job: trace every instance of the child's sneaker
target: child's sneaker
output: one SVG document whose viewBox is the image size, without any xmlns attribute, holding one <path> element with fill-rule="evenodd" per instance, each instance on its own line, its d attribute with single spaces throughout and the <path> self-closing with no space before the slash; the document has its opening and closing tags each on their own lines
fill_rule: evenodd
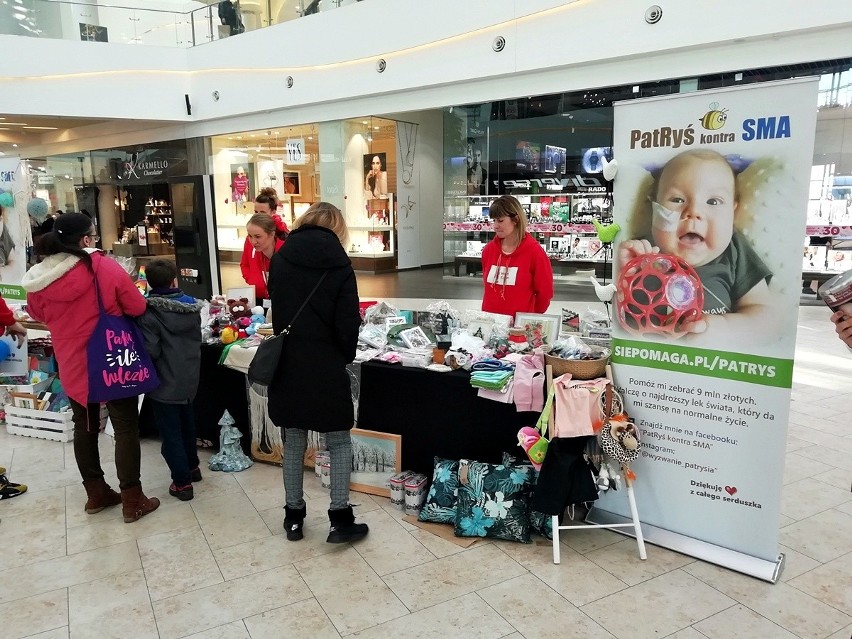
<svg viewBox="0 0 852 639">
<path fill-rule="evenodd" d="M 5 468 L 0 467 L 1 472 L 0 473 L 0 500 L 12 498 L 21 495 L 27 491 L 27 486 L 22 484 L 9 481 L 5 474 Z"/>
<path fill-rule="evenodd" d="M 196 467 L 190 471 L 191 473 L 191 482 L 195 482 L 194 483 L 202 481 L 203 478 L 200 469 L 200 467 Z"/>
<path fill-rule="evenodd" d="M 194 493 L 192 485 L 182 486 L 179 487 L 172 483 L 169 488 L 169 494 L 183 501 L 188 501 L 193 499 Z"/>
</svg>

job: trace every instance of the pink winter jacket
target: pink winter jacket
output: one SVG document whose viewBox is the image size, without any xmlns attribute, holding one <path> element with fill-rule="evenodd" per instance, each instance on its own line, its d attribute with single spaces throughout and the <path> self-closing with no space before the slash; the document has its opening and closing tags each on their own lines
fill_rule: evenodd
<svg viewBox="0 0 852 639">
<path fill-rule="evenodd" d="M 50 332 L 64 390 L 70 398 L 83 405 L 88 403 L 87 343 L 94 330 L 99 315 L 92 272 L 75 256 L 61 253 L 48 257 L 25 273 L 22 284 L 27 293 L 27 309 L 30 316 L 46 324 Z M 140 316 L 146 311 L 146 301 L 122 267 L 112 259 L 96 252 L 91 254 L 94 269 L 97 274 L 100 291 L 106 312 L 112 315 Z"/>
</svg>

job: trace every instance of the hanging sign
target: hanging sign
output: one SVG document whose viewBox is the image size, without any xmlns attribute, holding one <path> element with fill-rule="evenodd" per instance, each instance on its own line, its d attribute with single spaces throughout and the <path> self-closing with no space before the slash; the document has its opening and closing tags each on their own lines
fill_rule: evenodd
<svg viewBox="0 0 852 639">
<path fill-rule="evenodd" d="M 292 138 L 286 140 L 286 164 L 291 165 L 301 165 L 306 164 L 307 159 L 306 154 L 304 140 L 303 138 Z"/>
<path fill-rule="evenodd" d="M 777 578 L 781 562 L 778 550 L 779 515 L 801 275 L 800 267 L 817 108 L 817 80 L 805 79 L 617 103 L 614 110 L 614 155 L 620 167 L 614 185 L 615 219 L 623 229 L 614 243 L 616 286 L 613 344 L 614 379 L 642 436 L 642 453 L 635 465 L 637 507 L 649 541 L 771 581 Z M 626 500 L 619 493 L 605 496 L 592 511 L 592 520 L 630 515 Z"/>
</svg>

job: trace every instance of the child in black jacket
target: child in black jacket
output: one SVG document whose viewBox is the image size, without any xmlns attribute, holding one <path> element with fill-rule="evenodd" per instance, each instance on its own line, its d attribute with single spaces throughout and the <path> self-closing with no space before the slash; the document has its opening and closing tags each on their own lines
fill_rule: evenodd
<svg viewBox="0 0 852 639">
<path fill-rule="evenodd" d="M 153 360 L 161 383 L 158 389 L 148 394 L 162 442 L 161 452 L 171 470 L 172 482 L 168 493 L 185 502 L 193 498 L 192 482 L 202 480 L 196 446 L 195 423 L 192 403 L 198 387 L 200 371 L 201 322 L 200 311 L 202 304 L 175 286 L 177 271 L 174 263 L 164 259 L 154 259 L 146 266 L 146 276 L 151 289 L 147 302 L 147 310 L 137 321 L 143 332 L 145 345 Z"/>
</svg>

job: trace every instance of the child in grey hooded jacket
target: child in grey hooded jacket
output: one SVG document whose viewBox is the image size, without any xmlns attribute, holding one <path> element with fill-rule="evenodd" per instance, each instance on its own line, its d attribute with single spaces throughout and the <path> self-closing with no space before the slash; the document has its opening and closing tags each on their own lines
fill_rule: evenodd
<svg viewBox="0 0 852 639">
<path fill-rule="evenodd" d="M 172 483 L 168 492 L 184 502 L 193 499 L 192 482 L 202 481 L 196 446 L 195 422 L 192 402 L 198 389 L 200 370 L 201 322 L 200 313 L 202 304 L 175 286 L 177 271 L 174 263 L 164 259 L 154 259 L 146 266 L 146 274 L 150 289 L 146 311 L 137 321 L 143 333 L 146 348 L 153 359 L 161 383 L 159 387 L 148 395 L 162 442 L 161 451 L 171 471 Z"/>
</svg>

